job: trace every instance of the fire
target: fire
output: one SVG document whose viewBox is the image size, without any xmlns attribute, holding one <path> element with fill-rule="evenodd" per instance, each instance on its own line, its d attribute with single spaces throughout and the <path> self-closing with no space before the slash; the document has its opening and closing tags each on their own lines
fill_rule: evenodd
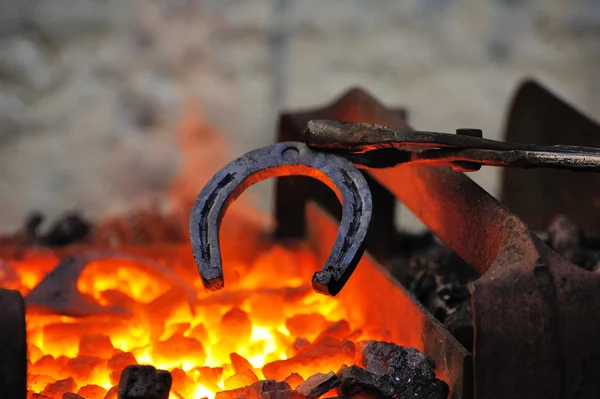
<svg viewBox="0 0 600 399">
<path fill-rule="evenodd" d="M 74 392 L 87 399 L 114 399 L 122 370 L 128 365 L 145 364 L 171 372 L 173 381 L 171 399 L 214 398 L 218 392 L 243 387 L 262 379 L 286 380 L 293 388 L 314 373 L 336 371 L 343 365 L 355 364 L 360 354 L 359 341 L 372 339 L 390 340 L 389 333 L 381 329 L 354 306 L 362 298 L 342 301 L 315 293 L 310 285 L 312 275 L 319 267 L 312 252 L 302 245 L 272 246 L 262 238 L 266 219 L 241 199 L 230 208 L 221 226 L 221 240 L 226 288 L 216 293 L 205 293 L 187 241 L 187 213 L 202 184 L 228 159 L 223 141 L 199 115 L 197 104 L 192 102 L 185 112 L 176 131 L 181 145 L 182 167 L 168 191 L 177 207 L 166 219 L 153 212 L 139 212 L 133 217 L 107 219 L 95 228 L 92 251 L 108 248 L 125 256 L 99 256 L 87 264 L 77 282 L 77 288 L 87 299 L 100 305 L 106 312 L 79 317 L 42 313 L 31 307 L 27 311 L 28 369 L 28 390 L 55 399 L 61 399 L 64 392 Z M 25 255 L 0 264 L 0 283 L 5 288 L 19 290 L 24 296 L 41 282 L 62 258 L 54 252 L 31 248 Z M 80 254 L 88 249 L 73 249 Z"/>
<path fill-rule="evenodd" d="M 301 246 L 286 248 L 276 245 L 252 261 L 228 263 L 225 269 L 226 290 L 206 294 L 192 260 L 170 259 L 163 265 L 135 258 L 99 259 L 87 265 L 77 283 L 79 291 L 107 308 L 118 306 L 127 309 L 124 314 L 94 315 L 78 318 L 55 315 L 27 313 L 29 356 L 29 391 L 61 399 L 63 391 L 76 392 L 86 398 L 103 398 L 111 388 L 117 385 L 123 368 L 131 364 L 149 364 L 172 373 L 174 398 L 198 399 L 204 397 L 213 398 L 217 392 L 246 386 L 262 379 L 286 380 L 294 387 L 314 373 L 336 371 L 343 365 L 356 364 L 357 342 L 368 339 L 385 339 L 382 333 L 366 326 L 360 315 L 339 300 L 315 293 L 309 285 L 312 274 L 318 267 L 311 251 Z M 19 288 L 24 295 L 40 281 L 51 268 L 52 260 L 41 257 L 25 257 L 14 265 L 20 277 L 14 288 Z M 183 284 L 193 287 L 191 298 Z"/>
</svg>

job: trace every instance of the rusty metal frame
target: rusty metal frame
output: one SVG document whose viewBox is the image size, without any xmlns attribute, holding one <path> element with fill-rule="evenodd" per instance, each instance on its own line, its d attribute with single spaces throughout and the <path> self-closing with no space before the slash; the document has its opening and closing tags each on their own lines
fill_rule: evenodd
<svg viewBox="0 0 600 399">
<path fill-rule="evenodd" d="M 545 245 L 521 220 L 465 175 L 444 167 L 408 165 L 391 169 L 371 170 L 367 172 L 372 179 L 410 209 L 445 243 L 480 273 L 481 277 L 470 285 L 475 335 L 473 355 L 473 392 L 475 398 L 592 398 L 598 390 L 600 365 L 600 325 L 591 322 L 600 310 L 600 275 L 586 271 L 566 261 Z M 331 105 L 323 109 L 298 114 L 296 119 L 292 113 L 285 114 L 289 125 L 301 126 L 304 121 L 320 118 L 352 122 L 364 121 L 404 129 L 411 129 L 401 118 L 364 92 L 353 90 Z M 296 197 L 295 204 L 285 203 L 286 195 L 277 198 L 279 208 L 305 217 L 304 209 L 290 207 L 304 204 Z M 374 228 L 372 238 L 381 245 L 380 237 L 389 233 L 390 226 L 383 226 L 383 233 Z M 301 139 L 303 128 L 285 132 L 286 139 Z M 374 250 L 379 260 L 385 259 L 385 250 L 380 247 Z M 379 205 L 374 197 L 374 215 Z M 280 225 L 287 221 L 279 217 Z M 431 357 L 426 346 L 425 353 Z"/>
</svg>

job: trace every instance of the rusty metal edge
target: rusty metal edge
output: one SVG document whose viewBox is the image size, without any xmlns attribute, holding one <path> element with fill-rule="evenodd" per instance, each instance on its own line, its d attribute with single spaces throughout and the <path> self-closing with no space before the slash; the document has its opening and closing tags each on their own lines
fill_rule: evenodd
<svg viewBox="0 0 600 399">
<path fill-rule="evenodd" d="M 359 264 L 346 289 L 353 290 L 352 284 L 358 285 L 357 291 L 361 291 L 363 302 L 368 302 L 368 298 L 378 298 L 382 309 L 378 309 L 376 304 L 369 310 L 383 312 L 384 305 L 389 303 L 402 304 L 400 308 L 393 309 L 402 320 L 394 324 L 409 325 L 401 329 L 411 329 L 420 328 L 416 342 L 402 342 L 409 340 L 400 340 L 398 344 L 416 347 L 435 362 L 437 375 L 449 385 L 452 399 L 472 399 L 472 359 L 470 354 L 444 327 L 439 321 L 374 259 L 367 251 Z M 326 259 L 332 243 L 338 228 L 333 216 L 313 202 L 307 202 L 306 225 L 308 239 L 319 260 Z M 414 319 L 400 317 L 409 314 L 416 315 L 420 319 L 418 326 L 413 325 Z M 379 280 L 380 284 L 369 284 L 365 283 L 366 278 L 370 281 Z M 394 328 L 393 323 L 384 323 L 387 328 Z M 412 337 L 414 331 L 407 334 Z M 345 295 L 343 290 L 340 295 Z M 354 294 L 346 291 L 349 295 Z"/>
</svg>

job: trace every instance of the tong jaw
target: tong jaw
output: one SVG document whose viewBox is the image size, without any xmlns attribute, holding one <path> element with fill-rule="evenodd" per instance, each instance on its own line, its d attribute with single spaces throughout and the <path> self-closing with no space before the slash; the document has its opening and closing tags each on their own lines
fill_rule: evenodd
<svg viewBox="0 0 600 399">
<path fill-rule="evenodd" d="M 314 178 L 328 185 L 336 194 L 342 205 L 342 218 L 339 231 L 331 252 L 323 268 L 314 274 L 312 284 L 315 291 L 324 294 L 334 296 L 342 289 L 357 265 L 364 251 L 366 236 L 372 213 L 372 197 L 364 176 L 359 171 L 349 160 L 331 153 L 312 151 L 305 143 L 295 142 L 283 142 L 256 150 L 248 153 L 230 163 L 213 176 L 199 194 L 192 209 L 190 220 L 190 233 L 192 249 L 205 289 L 212 291 L 221 290 L 224 286 L 222 262 L 219 245 L 219 227 L 228 206 L 251 185 L 270 178 L 294 175 L 302 175 Z"/>
</svg>

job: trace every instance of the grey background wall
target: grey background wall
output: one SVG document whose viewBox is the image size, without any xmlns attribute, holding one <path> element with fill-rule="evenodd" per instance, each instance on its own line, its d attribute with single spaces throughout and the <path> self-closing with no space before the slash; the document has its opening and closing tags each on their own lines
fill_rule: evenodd
<svg viewBox="0 0 600 399">
<path fill-rule="evenodd" d="M 40 210 L 51 216 L 73 207 L 93 218 L 124 211 L 161 195 L 180 164 L 179 148 L 173 132 L 187 98 L 198 98 L 204 118 L 230 142 L 230 157 L 272 142 L 276 115 L 281 108 L 300 108 L 328 102 L 350 86 L 360 85 L 388 104 L 408 106 L 412 124 L 422 129 L 452 131 L 457 127 L 481 127 L 487 137 L 499 138 L 510 95 L 523 77 L 533 76 L 590 115 L 597 118 L 600 101 L 600 3 L 593 0 L 237 0 L 0 0 L 0 230 L 15 229 L 30 210 Z M 486 168 L 472 176 L 492 193 L 498 194 L 498 170 Z M 270 184 L 262 184 L 250 197 L 263 209 L 270 209 Z"/>
</svg>

